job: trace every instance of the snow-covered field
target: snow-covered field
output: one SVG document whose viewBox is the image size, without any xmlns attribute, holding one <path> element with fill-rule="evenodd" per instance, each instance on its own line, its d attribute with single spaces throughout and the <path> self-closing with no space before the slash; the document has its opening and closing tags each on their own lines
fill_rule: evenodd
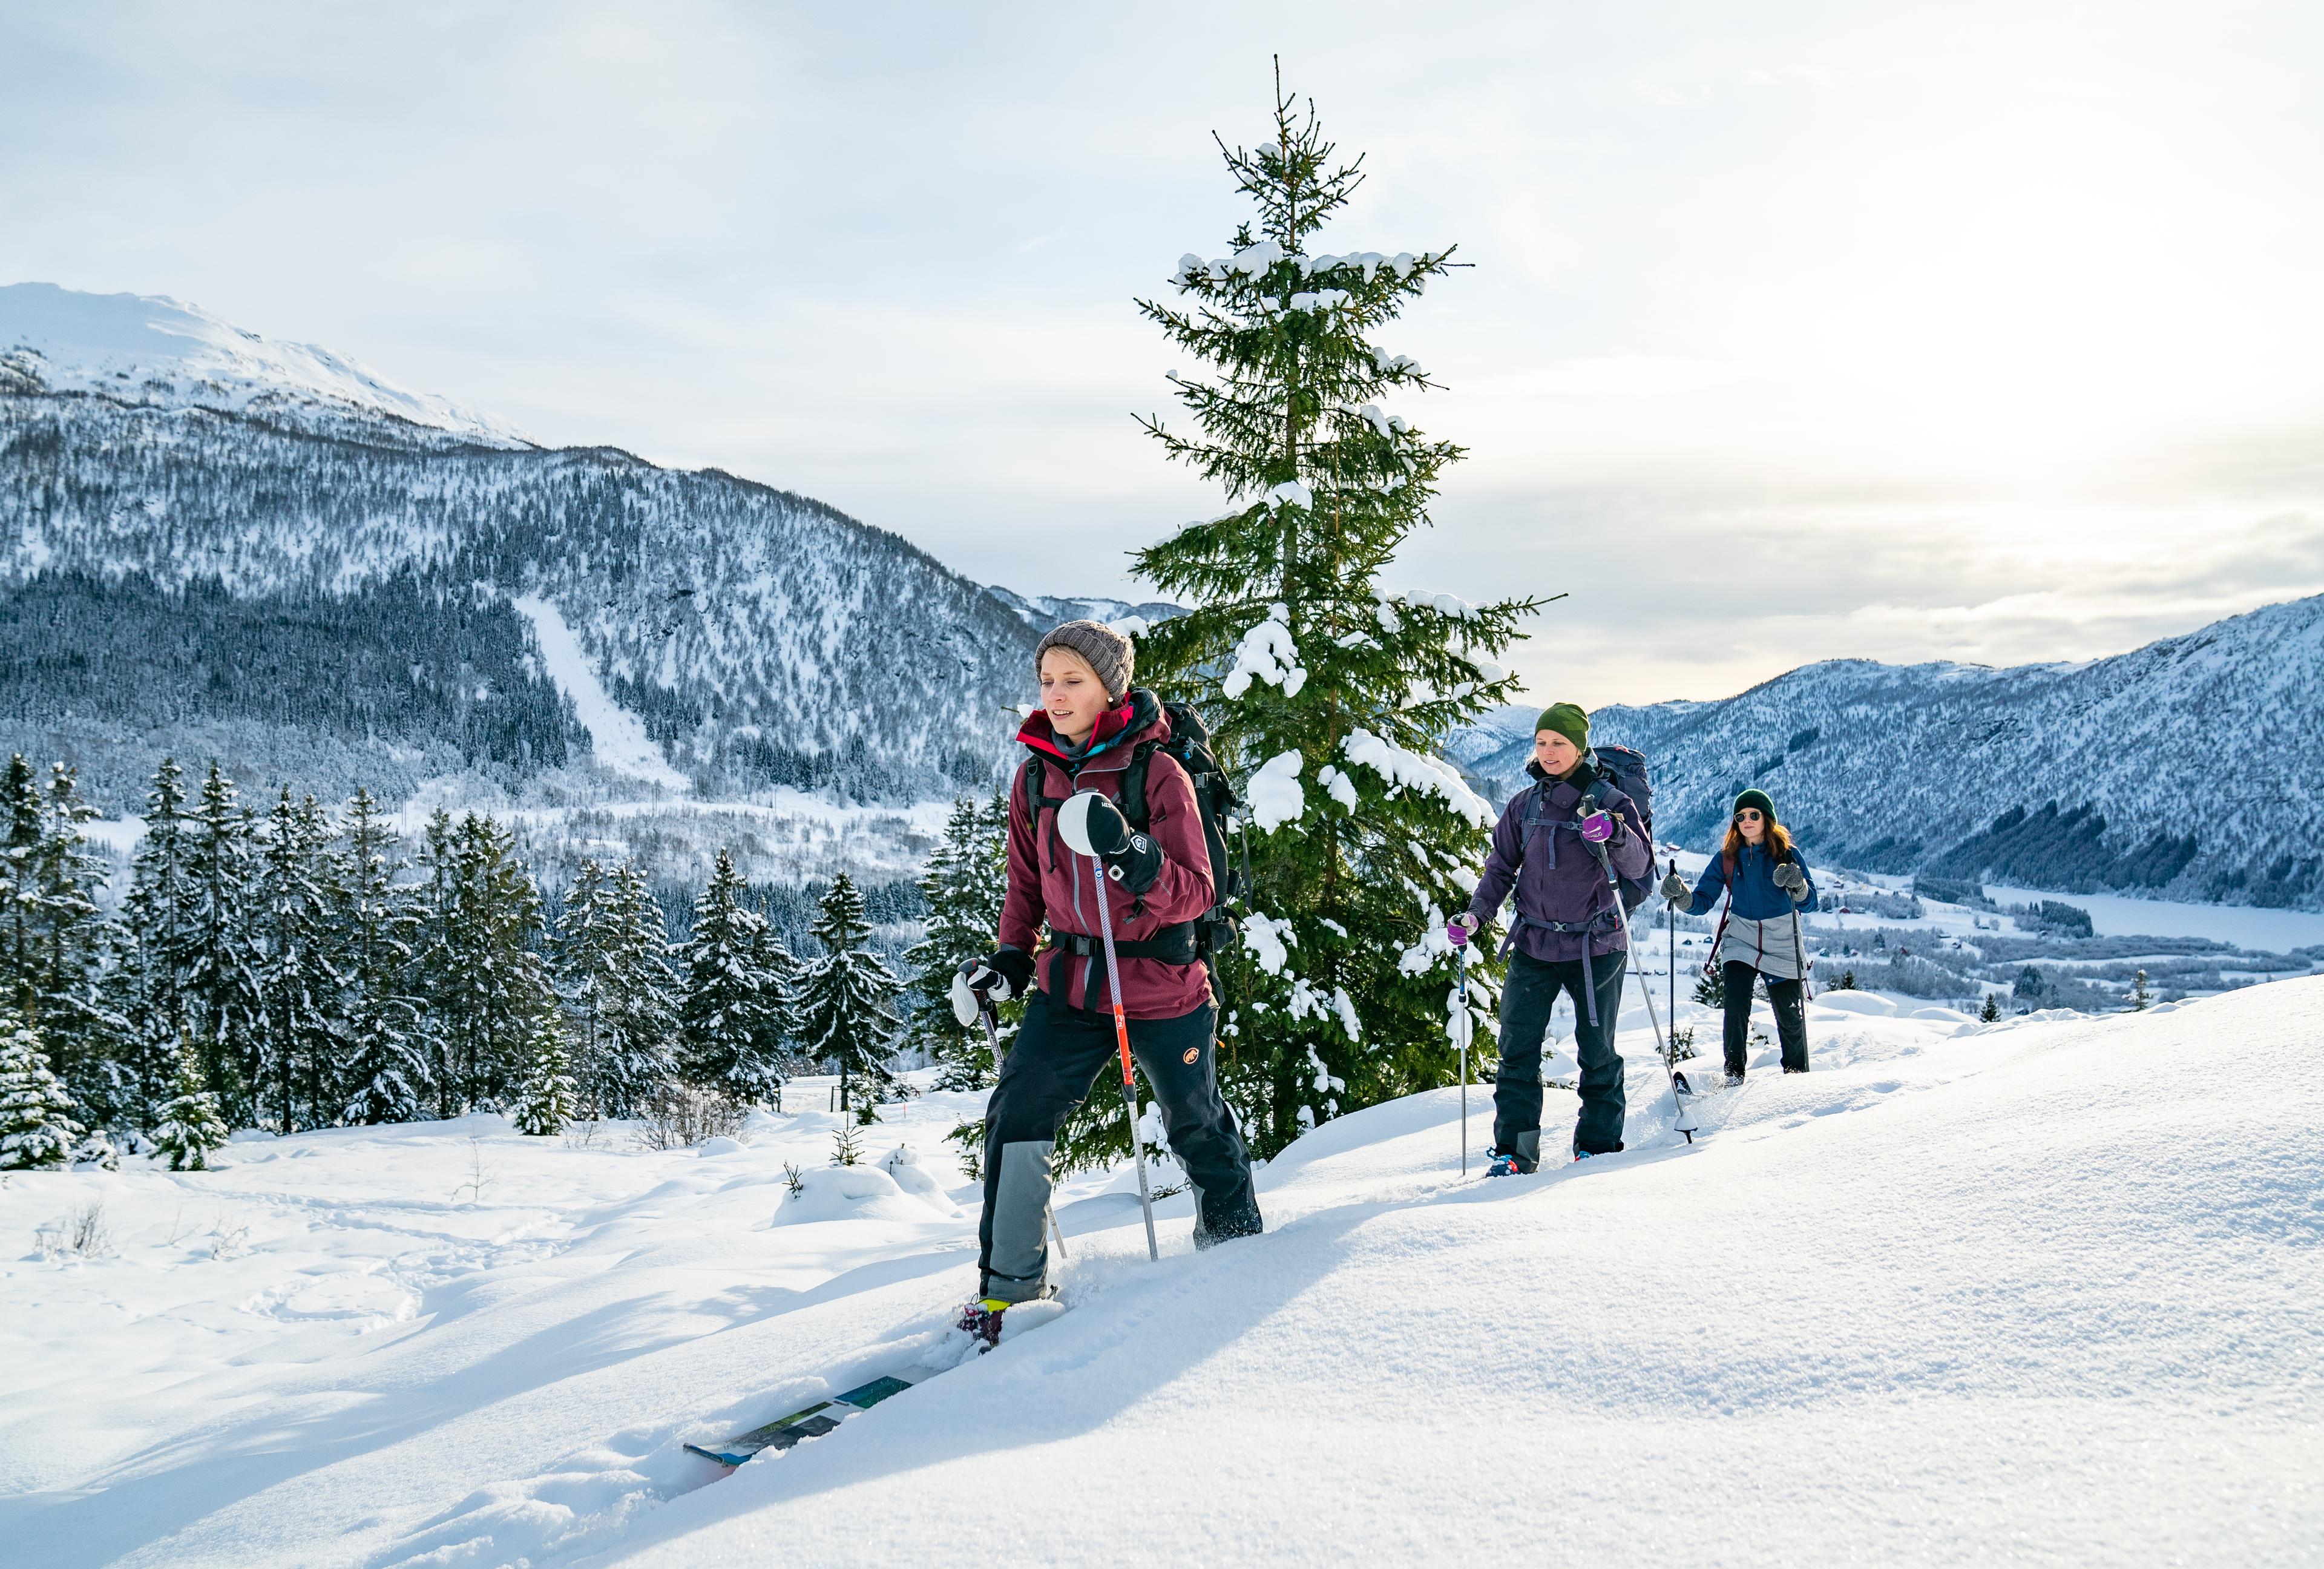
<svg viewBox="0 0 2324 1569">
<path fill-rule="evenodd" d="M 1816 1072 L 1708 1096 L 1697 1145 L 1681 1146 L 1639 1014 L 1625 1019 L 1632 1095 L 1628 1153 L 1502 1182 L 1460 1175 L 1459 1092 L 1434 1092 L 1327 1123 L 1260 1174 L 1271 1234 L 1195 1256 L 1184 1195 L 1162 1204 L 1163 1261 L 1148 1264 L 1126 1173 L 1092 1175 L 1061 1192 L 1067 1315 L 799 1448 L 721 1476 L 679 1444 L 726 1435 L 922 1355 L 971 1287 L 975 1204 L 938 1140 L 965 1101 L 936 1094 L 890 1110 L 869 1152 L 909 1145 L 934 1182 L 872 1183 L 853 1206 L 819 1179 L 784 1224 L 782 1165 L 825 1162 L 833 1119 L 818 1110 L 756 1120 L 745 1147 L 696 1156 L 521 1139 L 494 1118 L 235 1143 L 226 1171 L 16 1176 L 0 1200 L 0 1555 L 12 1564 L 970 1564 L 1011 1563 L 2314 1564 L 2324 1547 L 2324 980 L 2311 978 L 2133 1016 L 2024 1018 L 1989 1028 L 1865 992 L 1811 1011 Z M 35 1231 L 100 1198 L 114 1252 L 43 1260 Z M 1488 1096 L 1474 1091 L 1473 1146 L 1486 1138 Z"/>
</svg>

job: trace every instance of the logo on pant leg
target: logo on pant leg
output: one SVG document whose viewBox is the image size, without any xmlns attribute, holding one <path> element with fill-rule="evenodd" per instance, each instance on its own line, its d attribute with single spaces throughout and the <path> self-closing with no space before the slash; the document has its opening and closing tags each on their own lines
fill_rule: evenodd
<svg viewBox="0 0 2324 1569">
<path fill-rule="evenodd" d="M 1189 1066 L 1193 1065 L 1198 1060 L 1200 1054 L 1200 1047 L 1190 1047 L 1185 1053 L 1182 1059 L 1183 1063 Z"/>
</svg>

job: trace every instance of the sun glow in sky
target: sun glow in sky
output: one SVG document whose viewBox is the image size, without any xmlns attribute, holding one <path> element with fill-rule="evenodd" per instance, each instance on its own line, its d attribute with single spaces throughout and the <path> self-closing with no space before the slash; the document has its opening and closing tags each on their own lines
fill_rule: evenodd
<svg viewBox="0 0 2324 1569">
<path fill-rule="evenodd" d="M 1214 7 L 806 8 L 759 5 L 65 8 L 0 0 L 0 62 L 14 106 L 0 125 L 0 278 L 185 297 L 267 335 L 329 344 L 397 380 L 504 414 L 547 441 L 617 443 L 664 462 L 714 465 L 815 495 L 913 540 L 962 572 L 1028 591 L 1131 593 L 1124 554 L 1219 502 L 1136 431 L 1130 414 L 1163 409 L 1175 355 L 1132 310 L 1185 250 L 1218 254 L 1239 216 L 1207 134 L 1248 141 L 1264 127 L 1270 51 L 1371 178 L 1326 249 L 1460 247 L 1474 268 L 1436 286 L 1388 338 L 1449 386 L 1397 411 L 1468 448 L 1395 586 L 1569 594 L 1514 661 L 1536 694 L 1591 702 L 1723 695 L 1817 657 L 2020 660 L 2103 654 L 2324 583 L 2324 7 L 2276 5 L 1879 5 Z"/>
</svg>

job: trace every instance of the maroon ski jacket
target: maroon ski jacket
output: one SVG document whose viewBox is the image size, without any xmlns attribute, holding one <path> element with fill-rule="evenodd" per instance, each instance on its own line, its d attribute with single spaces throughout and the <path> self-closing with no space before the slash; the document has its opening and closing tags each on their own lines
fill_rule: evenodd
<svg viewBox="0 0 2324 1569">
<path fill-rule="evenodd" d="M 1148 833 L 1162 852 L 1161 872 L 1143 894 L 1131 895 L 1102 874 L 1102 863 L 1075 854 L 1056 832 L 1055 807 L 1044 806 L 1037 819 L 1028 812 L 1027 772 L 1038 764 L 1044 799 L 1055 802 L 1085 788 L 1119 799 L 1123 774 L 1139 743 L 1170 737 L 1169 721 L 1151 692 L 1134 688 L 1117 706 L 1101 715 L 1084 754 L 1070 758 L 1055 735 L 1047 712 L 1036 711 L 1018 736 L 1033 756 L 1017 771 L 1010 794 L 1007 892 L 997 936 L 1001 945 L 1033 953 L 1046 924 L 1055 941 L 1037 953 L 1037 983 L 1053 1001 L 1092 1011 L 1110 1011 L 1111 999 L 1099 939 L 1098 896 L 1102 884 L 1118 943 L 1149 939 L 1165 928 L 1201 918 L 1214 903 L 1207 845 L 1191 781 L 1176 760 L 1155 749 L 1147 761 Z M 1157 957 L 1120 959 L 1122 1009 L 1130 1019 L 1179 1018 L 1213 999 L 1203 963 L 1172 964 Z"/>
</svg>

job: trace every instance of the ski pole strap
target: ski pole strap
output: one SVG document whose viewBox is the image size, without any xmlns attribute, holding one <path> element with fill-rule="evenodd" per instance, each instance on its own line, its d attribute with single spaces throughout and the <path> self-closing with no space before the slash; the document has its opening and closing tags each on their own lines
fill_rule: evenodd
<svg viewBox="0 0 2324 1569">
<path fill-rule="evenodd" d="M 1146 940 L 1117 940 L 1112 946 L 1118 958 L 1148 958 L 1175 964 L 1194 964 L 1202 957 L 1199 938 L 1202 921 L 1189 921 L 1165 926 Z M 1102 937 L 1078 933 L 1051 931 L 1052 946 L 1082 958 L 1102 955 Z"/>
</svg>

